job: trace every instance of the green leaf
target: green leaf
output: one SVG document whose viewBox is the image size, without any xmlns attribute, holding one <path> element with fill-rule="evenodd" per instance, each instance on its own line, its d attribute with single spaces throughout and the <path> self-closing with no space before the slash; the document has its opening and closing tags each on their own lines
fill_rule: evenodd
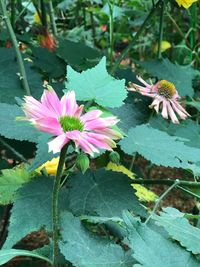
<svg viewBox="0 0 200 267">
<path fill-rule="evenodd" d="M 141 102 L 134 102 L 136 103 L 132 104 L 127 103 L 118 108 L 111 109 L 111 112 L 116 116 L 120 119 L 119 123 L 117 124 L 120 129 L 125 133 L 127 133 L 130 128 L 146 122 L 148 117 L 145 108 L 141 108 Z"/>
<path fill-rule="evenodd" d="M 124 209 L 128 209 L 132 210 L 137 214 L 144 216 L 146 214 L 143 208 L 134 194 L 134 191 L 131 186 L 131 180 L 124 174 L 101 169 L 94 172 L 88 171 L 83 175 L 79 173 L 70 179 L 68 183 L 69 191 L 70 207 L 73 212 L 81 215 L 90 213 L 94 214 L 94 212 L 101 216 L 110 217 L 114 217 L 116 216 L 121 217 L 122 212 Z"/>
<path fill-rule="evenodd" d="M 25 121 L 19 121 L 15 118 L 25 116 L 21 108 L 16 105 L 12 105 L 8 104 L 0 103 L 0 135 L 10 139 L 15 139 L 20 141 L 24 141 L 37 142 L 38 139 L 40 134 L 39 131 L 34 128 L 29 122 Z"/>
<path fill-rule="evenodd" d="M 1 250 L 0 251 L 0 265 L 2 265 L 6 263 L 14 258 L 18 256 L 24 256 L 38 258 L 45 261 L 50 262 L 48 263 L 52 264 L 52 261 L 46 257 L 35 252 L 28 251 L 26 250 L 10 249 L 3 249 Z"/>
<path fill-rule="evenodd" d="M 98 50 L 88 46 L 81 42 L 74 42 L 70 40 L 66 40 L 62 39 L 60 40 L 59 41 L 59 46 L 56 51 L 56 52 L 61 58 L 65 60 L 67 64 L 71 65 L 80 69 L 85 69 L 85 68 L 91 60 L 98 59 L 99 59 L 100 55 L 99 51 Z"/>
<path fill-rule="evenodd" d="M 127 225 L 129 233 L 127 239 L 128 245 L 132 250 L 132 255 L 139 263 L 132 266 L 136 267 L 162 267 L 160 266 L 169 267 L 181 267 L 185 266 L 190 267 L 198 267 L 200 263 L 192 254 L 185 250 L 175 243 L 156 232 L 155 232 L 148 227 L 137 220 L 133 218 Z"/>
<path fill-rule="evenodd" d="M 182 139 L 179 137 L 175 137 L 171 136 L 166 133 L 153 128 L 146 124 L 147 125 L 141 125 L 134 128 L 130 129 L 128 133 L 128 137 L 126 137 L 122 140 L 120 142 L 121 147 L 124 152 L 132 156 L 136 152 L 137 152 L 148 160 L 157 165 L 181 168 L 186 169 L 192 169 L 193 165 L 190 163 L 195 163 L 199 162 L 200 156 L 200 149 L 195 148 L 187 146 L 183 143 L 188 139 Z"/>
<path fill-rule="evenodd" d="M 96 236 L 91 233 L 81 225 L 80 220 L 71 214 L 72 213 L 67 213 L 62 214 L 61 221 L 61 231 L 62 241 L 59 245 L 61 252 L 65 257 L 69 261 L 76 267 L 97 267 L 101 266 L 106 267 L 129 267 L 133 266 L 133 261 L 123 249 L 118 245 L 109 240 Z"/>
<path fill-rule="evenodd" d="M 55 53 L 48 51 L 48 49 L 37 47 L 39 48 L 32 48 L 32 50 L 34 57 L 34 65 L 36 66 L 48 74 L 50 78 L 58 78 L 64 76 L 65 76 L 66 68 L 66 66 L 64 62 L 59 58 L 57 56 Z"/>
<path fill-rule="evenodd" d="M 20 166 L 15 169 L 10 169 L 2 170 L 2 174 L 0 177 L 0 204 L 5 205 L 10 203 L 14 201 L 16 192 L 21 186 L 31 180 L 31 174 L 26 170 L 24 166 Z"/>
<path fill-rule="evenodd" d="M 32 232 L 37 231 L 43 227 L 48 231 L 51 231 L 52 225 L 51 220 L 52 222 L 51 208 L 52 202 L 52 198 L 53 178 L 42 177 L 38 177 L 20 189 L 19 190 L 11 212 L 10 223 L 8 229 L 8 236 L 4 245 L 5 250 L 6 249 L 10 248 L 14 245 L 28 234 Z M 60 199 L 62 200 L 60 204 L 61 209 L 68 206 L 68 203 L 66 197 L 67 195 L 64 189 L 60 193 Z"/>
<path fill-rule="evenodd" d="M 159 80 L 164 79 L 169 81 L 170 82 L 174 83 L 175 86 L 180 95 L 183 96 L 187 95 L 189 96 L 193 96 L 194 92 L 193 88 L 192 87 L 192 80 L 198 72 L 190 66 L 181 66 L 177 64 L 174 64 L 167 59 L 163 59 L 161 60 L 153 60 L 141 62 L 136 62 L 140 65 L 150 74 L 157 77 Z"/>
<path fill-rule="evenodd" d="M 72 68 L 68 66 L 67 71 L 67 76 L 68 82 L 67 80 L 66 86 L 68 90 L 74 90 L 76 93 L 77 100 L 84 101 L 94 101 L 98 104 L 105 107 L 120 107 L 123 103 L 123 101 L 126 97 L 127 93 L 125 87 L 125 80 L 117 80 L 112 77 L 108 73 L 106 69 L 106 59 L 104 56 L 101 61 L 94 68 L 84 71 L 81 73 L 76 72 Z"/>
<path fill-rule="evenodd" d="M 156 215 L 153 216 L 153 219 L 159 224 L 157 225 L 163 226 L 172 238 L 178 241 L 179 241 L 182 246 L 186 247 L 187 250 L 192 252 L 194 254 L 199 254 L 200 252 L 200 229 L 196 227 L 192 226 L 186 218 L 184 218 L 184 214 L 173 208 L 164 208 L 163 211 L 165 212 L 160 212 L 160 216 Z"/>
<path fill-rule="evenodd" d="M 15 103 L 14 95 L 15 96 L 22 97 L 26 93 L 22 86 L 19 75 L 19 69 L 18 64 L 16 60 L 16 54 L 13 48 L 8 49 L 4 48 L 0 48 L 0 96 L 1 102 Z M 37 98 L 41 96 L 43 90 L 42 85 L 42 80 L 39 74 L 31 67 L 33 66 L 32 62 L 24 61 L 29 84 L 31 91 L 32 95 Z"/>
<path fill-rule="evenodd" d="M 36 169 L 46 162 L 58 156 L 58 154 L 53 154 L 51 151 L 49 154 L 48 149 L 48 142 L 51 136 L 48 134 L 41 134 L 39 138 L 38 137 L 38 142 L 37 147 L 36 156 L 33 161 L 30 167 L 29 166 L 29 171 L 32 171 Z"/>
</svg>

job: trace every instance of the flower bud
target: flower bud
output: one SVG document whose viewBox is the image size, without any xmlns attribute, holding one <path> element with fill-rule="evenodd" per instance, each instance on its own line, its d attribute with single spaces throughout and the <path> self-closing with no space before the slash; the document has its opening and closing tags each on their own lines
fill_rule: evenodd
<svg viewBox="0 0 200 267">
<path fill-rule="evenodd" d="M 109 155 L 110 161 L 118 165 L 120 162 L 120 156 L 118 152 L 114 151 L 112 151 Z"/>
<path fill-rule="evenodd" d="M 89 167 L 90 163 L 89 159 L 87 155 L 83 153 L 79 154 L 76 160 L 76 167 L 84 174 Z"/>
</svg>

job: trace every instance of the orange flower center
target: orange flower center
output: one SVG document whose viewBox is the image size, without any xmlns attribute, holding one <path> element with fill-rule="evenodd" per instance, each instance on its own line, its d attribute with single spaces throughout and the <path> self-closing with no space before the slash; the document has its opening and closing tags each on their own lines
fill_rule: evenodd
<svg viewBox="0 0 200 267">
<path fill-rule="evenodd" d="M 157 85 L 158 87 L 158 93 L 159 95 L 164 97 L 168 99 L 171 99 L 176 93 L 177 92 L 175 87 L 173 83 L 169 82 L 166 80 L 162 80 L 160 81 L 159 81 Z"/>
</svg>

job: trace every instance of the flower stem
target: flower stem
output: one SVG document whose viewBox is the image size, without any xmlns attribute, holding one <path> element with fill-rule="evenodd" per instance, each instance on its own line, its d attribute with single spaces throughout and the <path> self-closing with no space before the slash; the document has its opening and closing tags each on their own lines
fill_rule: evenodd
<svg viewBox="0 0 200 267">
<path fill-rule="evenodd" d="M 48 2 L 49 12 L 49 13 L 52 29 L 52 33 L 53 31 L 54 36 L 57 36 L 57 29 L 55 20 L 55 16 L 52 2 L 51 0 Z"/>
<path fill-rule="evenodd" d="M 131 181 L 131 183 L 136 184 L 145 184 L 154 185 L 152 184 L 158 185 L 162 184 L 163 185 L 169 185 L 169 186 L 174 184 L 174 180 L 170 179 L 159 179 L 161 180 L 155 179 L 135 179 Z M 180 180 L 179 182 L 179 186 L 186 186 L 190 188 L 200 188 L 200 182 L 194 182 L 190 181 Z"/>
<path fill-rule="evenodd" d="M 154 14 L 160 4 L 162 0 L 159 0 L 152 8 L 150 12 L 139 29 L 135 35 L 132 40 L 129 44 L 124 50 L 118 58 L 115 63 L 111 71 L 111 73 L 114 73 L 118 67 L 123 58 L 126 56 L 133 47 L 134 46 L 136 41 L 139 37 L 145 28 L 145 27 L 151 18 Z"/>
<path fill-rule="evenodd" d="M 109 1 L 108 0 L 109 10 L 109 33 L 110 45 L 110 49 L 109 53 L 110 57 L 109 56 L 110 60 L 110 66 L 112 69 L 113 62 L 113 58 L 114 42 L 114 28 L 113 13 L 113 4 Z"/>
<path fill-rule="evenodd" d="M 1 10 L 2 8 L 3 17 L 5 21 L 7 29 L 10 35 L 11 40 L 16 52 L 17 59 L 19 66 L 20 73 L 24 89 L 25 89 L 27 95 L 31 95 L 31 94 L 28 82 L 24 65 L 22 57 L 19 49 L 17 40 L 11 24 L 8 14 L 6 9 L 5 2 L 4 0 L 0 0 Z"/>
<path fill-rule="evenodd" d="M 175 180 L 173 184 L 162 194 L 156 202 L 156 203 L 152 211 L 148 217 L 145 222 L 146 225 L 155 213 L 159 206 L 161 201 L 167 196 L 169 192 L 177 186 L 180 182 L 180 180 L 176 179 L 178 180 Z"/>
<path fill-rule="evenodd" d="M 163 29 L 164 15 L 165 3 L 164 1 L 166 0 L 163 0 L 161 4 L 161 10 L 160 17 L 159 32 L 158 47 L 158 56 L 157 54 L 158 59 L 161 59 L 162 56 L 161 52 L 162 54 L 161 50 L 163 35 Z"/>
<path fill-rule="evenodd" d="M 59 250 L 58 246 L 59 236 L 59 218 L 58 201 L 60 186 L 63 169 L 65 162 L 65 158 L 68 146 L 66 144 L 62 149 L 60 154 L 60 158 L 59 162 L 55 179 L 53 188 L 52 199 L 52 215 L 53 235 L 53 267 L 58 267 L 58 260 Z"/>
</svg>

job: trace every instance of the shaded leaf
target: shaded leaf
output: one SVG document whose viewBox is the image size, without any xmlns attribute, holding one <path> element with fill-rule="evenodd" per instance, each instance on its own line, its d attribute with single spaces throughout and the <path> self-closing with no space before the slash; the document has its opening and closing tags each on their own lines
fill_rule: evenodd
<svg viewBox="0 0 200 267">
<path fill-rule="evenodd" d="M 120 217 L 123 210 L 125 209 L 129 209 L 138 214 L 145 216 L 145 212 L 133 192 L 134 192 L 130 185 L 131 181 L 127 176 L 121 173 L 114 172 L 101 169 L 94 172 L 88 171 L 83 175 L 79 173 L 70 179 L 68 183 L 69 189 L 70 208 L 74 213 L 79 214 L 97 213 L 98 215 L 108 217 L 113 217 L 117 216 Z"/>
<path fill-rule="evenodd" d="M 2 265 L 6 263 L 16 257 L 20 256 L 24 256 L 38 258 L 46 261 L 52 264 L 51 260 L 44 256 L 39 254 L 40 253 L 33 252 L 26 250 L 10 249 L 4 249 L 0 250 L 0 265 Z"/>
<path fill-rule="evenodd" d="M 192 226 L 186 218 L 184 218 L 184 214 L 173 208 L 165 208 L 164 207 L 163 212 L 160 212 L 160 216 L 156 215 L 153 216 L 154 220 L 156 220 L 159 225 L 164 227 L 171 237 L 176 240 L 179 241 L 182 246 L 186 247 L 187 250 L 190 251 L 195 254 L 199 254 L 200 252 L 200 229 L 196 227 Z"/>
<path fill-rule="evenodd" d="M 52 198 L 53 178 L 41 177 L 36 178 L 18 191 L 17 198 L 15 202 L 11 211 L 10 223 L 8 229 L 8 235 L 4 247 L 6 249 L 10 248 L 23 238 L 28 234 L 32 232 L 37 231 L 43 227 L 48 231 L 51 231 L 52 223 L 51 206 L 52 202 Z M 60 199 L 62 200 L 60 204 L 62 208 L 67 207 L 68 203 L 66 199 L 66 193 L 63 189 L 60 193 Z"/>
<path fill-rule="evenodd" d="M 132 266 L 137 267 L 162 267 L 160 266 L 169 267 L 180 267 L 184 266 L 191 267 L 198 267 L 200 263 L 192 254 L 185 250 L 175 243 L 156 232 L 155 232 L 145 225 L 133 218 L 130 220 L 125 219 L 128 229 L 129 233 L 126 241 L 127 241 L 129 246 L 132 250 L 132 255 L 139 263 Z"/>
<path fill-rule="evenodd" d="M 61 222 L 61 231 L 62 241 L 59 245 L 61 252 L 65 257 L 69 261 L 76 267 L 97 267 L 101 266 L 108 267 L 131 267 L 133 263 L 132 259 L 120 246 L 116 244 L 111 241 L 104 239 L 94 235 L 84 228 L 81 224 L 79 219 L 75 217 L 70 213 L 62 213 Z"/>
<path fill-rule="evenodd" d="M 25 116 L 21 108 L 16 105 L 12 105 L 8 104 L 0 103 L 0 135 L 10 139 L 15 139 L 20 141 L 24 141 L 37 142 L 40 135 L 40 134 L 29 122 L 25 121 L 19 121 L 15 118 Z"/>
<path fill-rule="evenodd" d="M 193 88 L 192 87 L 192 80 L 198 72 L 190 66 L 181 66 L 177 64 L 174 64 L 167 59 L 164 59 L 160 60 L 153 60 L 141 62 L 136 62 L 140 65 L 150 74 L 158 78 L 159 80 L 164 79 L 169 81 L 173 83 L 181 96 L 186 96 L 184 95 L 193 96 L 194 92 Z"/>
<path fill-rule="evenodd" d="M 193 169 L 193 163 L 198 163 L 200 156 L 200 149 L 195 148 L 187 146 L 183 143 L 188 139 L 182 139 L 179 137 L 175 137 L 171 136 L 166 133 L 153 128 L 146 124 L 130 129 L 128 133 L 128 137 L 126 137 L 122 140 L 120 142 L 121 147 L 126 154 L 132 155 L 137 152 L 148 160 L 157 165 L 167 166 L 180 168 L 187 169 Z"/>
</svg>

